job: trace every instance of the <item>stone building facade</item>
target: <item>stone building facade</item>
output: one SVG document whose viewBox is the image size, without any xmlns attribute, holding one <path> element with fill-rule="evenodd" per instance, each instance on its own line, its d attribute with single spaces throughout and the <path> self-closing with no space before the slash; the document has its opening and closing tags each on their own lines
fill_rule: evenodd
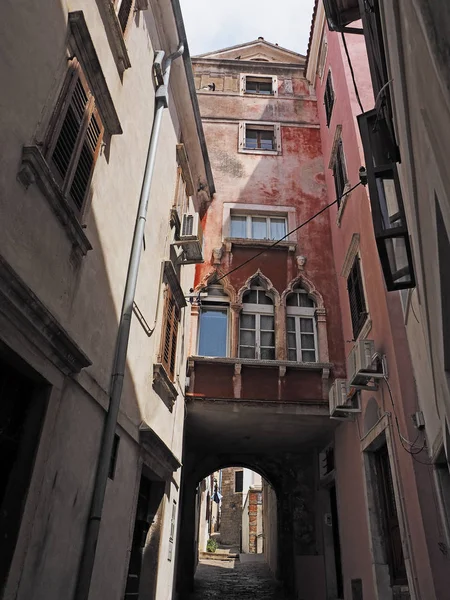
<svg viewBox="0 0 450 600">
<path fill-rule="evenodd" d="M 225 545 L 239 547 L 241 543 L 242 527 L 243 480 L 244 473 L 242 468 L 229 467 L 222 470 L 221 484 L 221 492 L 222 496 L 221 503 L 220 530 L 220 544 Z"/>
<path fill-rule="evenodd" d="M 329 419 L 328 392 L 330 375 L 344 377 L 345 369 L 337 283 L 334 268 L 329 217 L 326 210 L 309 222 L 310 218 L 326 207 L 327 201 L 316 98 L 304 75 L 304 57 L 261 39 L 192 59 L 201 115 L 217 189 L 203 216 L 205 263 L 197 266 L 188 365 L 189 383 L 183 459 L 184 472 L 177 589 L 180 599 L 190 592 L 195 564 L 195 534 L 190 524 L 195 522 L 195 490 L 200 480 L 213 471 L 233 465 L 255 470 L 272 485 L 278 506 L 269 512 L 278 522 L 270 527 L 272 568 L 291 592 L 301 593 L 301 597 L 320 597 L 325 583 L 322 522 L 315 517 L 318 449 L 330 439 L 336 424 Z"/>
<path fill-rule="evenodd" d="M 445 555 L 435 548 L 447 546 L 444 530 L 436 512 L 437 494 L 427 453 L 434 443 L 419 422 L 421 382 L 415 379 L 408 340 L 408 299 L 411 295 L 411 277 L 406 245 L 401 253 L 399 241 L 405 221 L 399 190 L 385 192 L 391 212 L 395 202 L 396 214 L 391 220 L 393 238 L 382 237 L 376 219 L 381 182 L 396 182 L 396 166 L 387 164 L 377 169 L 378 185 L 372 186 L 373 160 L 368 157 L 365 130 L 362 124 L 381 97 L 371 78 L 371 66 L 364 37 L 349 30 L 341 33 L 328 30 L 323 3 L 318 1 L 315 9 L 306 73 L 317 93 L 329 202 L 359 183 L 360 165 L 366 165 L 369 186 L 359 185 L 330 209 L 334 258 L 338 280 L 343 332 L 346 341 L 347 379 L 351 387 L 353 353 L 358 346 L 369 343 L 381 361 L 377 368 L 381 378 L 364 383 L 357 393 L 358 408 L 347 421 L 340 424 L 330 445 L 323 449 L 320 478 L 323 491 L 322 510 L 330 516 L 328 535 L 334 549 L 325 559 L 335 566 L 335 574 L 328 569 L 328 590 L 335 588 L 337 597 L 348 597 L 359 587 L 365 598 L 443 598 L 449 581 Z M 370 132 L 383 131 L 383 111 L 387 110 L 386 98 L 376 109 L 380 114 L 369 125 Z M 347 417 L 343 407 L 333 415 L 343 420 Z M 365 18 L 352 24 L 355 28 L 368 26 Z M 383 250 L 389 248 L 389 261 L 385 261 Z"/>
<path fill-rule="evenodd" d="M 171 596 L 177 526 L 184 409 L 183 399 L 189 318 L 185 297 L 193 283 L 194 267 L 184 262 L 176 231 L 184 213 L 194 214 L 214 190 L 201 124 L 187 49 L 172 65 L 170 92 L 161 88 L 161 71 L 153 67 L 156 51 L 174 52 L 185 35 L 178 2 L 78 0 L 69 2 L 2 3 L 0 31 L 1 75 L 3 83 L 0 129 L 4 146 L 0 159 L 0 384 L 1 406 L 0 439 L 3 482 L 0 500 L 0 594 L 3 599 L 111 598 L 167 598 Z M 169 107 L 163 115 L 149 202 L 149 217 L 142 251 L 119 414 L 108 472 L 95 475 L 108 408 L 113 362 L 133 233 L 154 115 L 156 90 L 169 96 Z M 80 560 L 93 557 L 85 538 L 88 519 L 99 531 L 92 577 L 79 577 Z M 107 476 L 105 501 L 91 508 L 94 484 Z M 164 72 L 168 62 L 157 62 Z"/>
</svg>

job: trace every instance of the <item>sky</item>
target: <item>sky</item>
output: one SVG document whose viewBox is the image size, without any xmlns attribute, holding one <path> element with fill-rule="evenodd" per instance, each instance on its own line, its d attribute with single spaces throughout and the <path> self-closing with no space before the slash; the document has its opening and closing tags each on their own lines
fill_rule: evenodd
<svg viewBox="0 0 450 600">
<path fill-rule="evenodd" d="M 307 49 L 314 0 L 180 0 L 185 24 L 190 52 L 192 56 L 254 40 L 261 36 L 267 41 L 300 53 L 305 54 Z"/>
</svg>

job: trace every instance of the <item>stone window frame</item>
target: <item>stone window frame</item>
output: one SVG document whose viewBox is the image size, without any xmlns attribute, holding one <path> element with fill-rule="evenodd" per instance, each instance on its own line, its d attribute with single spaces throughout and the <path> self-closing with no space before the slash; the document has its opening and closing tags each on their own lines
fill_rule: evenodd
<svg viewBox="0 0 450 600">
<path fill-rule="evenodd" d="M 299 275 L 293 279 L 281 295 L 280 307 L 278 317 L 278 325 L 284 337 L 284 353 L 283 360 L 287 360 L 287 327 L 286 329 L 287 309 L 286 302 L 289 295 L 299 288 L 304 289 L 315 303 L 315 308 L 314 312 L 316 333 L 316 363 L 329 363 L 329 355 L 327 326 L 326 309 L 324 305 L 323 297 L 315 287 L 312 281 L 303 275 Z"/>
<path fill-rule="evenodd" d="M 247 96 L 265 98 L 273 98 L 278 96 L 278 76 L 269 74 L 253 73 L 240 73 L 240 96 Z M 256 80 L 272 80 L 272 94 L 260 94 L 246 91 L 247 78 L 252 78 Z"/>
<path fill-rule="evenodd" d="M 59 85 L 54 91 L 54 103 L 50 103 L 51 109 L 41 123 L 31 145 L 22 148 L 22 160 L 17 178 L 27 190 L 31 184 L 36 184 L 48 202 L 51 209 L 64 228 L 77 257 L 85 256 L 92 248 L 80 219 L 81 215 L 73 209 L 52 173 L 46 160 L 45 149 L 48 139 L 61 111 L 68 80 L 71 62 L 76 61 L 85 77 L 87 86 L 95 99 L 95 105 L 104 129 L 101 147 L 108 143 L 112 135 L 122 134 L 122 128 L 99 61 L 84 15 L 83 11 L 75 11 L 68 14 L 69 35 L 66 53 L 62 56 Z M 83 215 L 88 208 L 92 192 L 88 190 L 83 209 Z"/>
<path fill-rule="evenodd" d="M 365 281 L 363 263 L 360 252 L 360 237 L 359 233 L 353 233 L 343 264 L 340 275 L 347 281 L 356 258 L 360 258 L 360 267 L 362 284 L 364 295 L 367 315 L 364 323 L 361 328 L 355 341 L 366 339 L 371 329 L 372 325 L 369 302 L 369 296 L 367 292 Z"/>
<path fill-rule="evenodd" d="M 367 522 L 369 539 L 373 542 L 371 550 L 375 581 L 382 597 L 391 597 L 394 587 L 400 593 L 408 589 L 412 597 L 417 597 L 417 591 L 413 573 L 414 571 L 411 561 L 410 533 L 399 480 L 397 449 L 394 442 L 394 435 L 391 413 L 384 413 L 368 432 L 361 438 L 360 447 L 362 455 L 364 494 L 368 517 Z M 375 453 L 384 443 L 387 447 L 396 507 L 401 535 L 403 553 L 407 574 L 408 586 L 391 586 L 390 579 L 381 542 L 383 540 L 382 529 L 377 508 L 377 496 L 376 492 L 377 486 L 374 463 Z"/>
<path fill-rule="evenodd" d="M 328 168 L 333 171 L 333 182 L 337 200 L 337 192 L 335 182 L 335 169 L 339 154 L 342 164 L 345 181 L 342 191 L 340 195 L 340 199 L 337 205 L 338 208 L 336 220 L 336 225 L 340 227 L 344 211 L 349 198 L 352 195 L 347 193 L 351 186 L 351 184 L 348 178 L 348 171 L 342 136 L 342 124 L 338 124 L 336 127 L 329 161 Z"/>
<path fill-rule="evenodd" d="M 257 121 L 247 120 L 245 121 L 239 121 L 238 138 L 238 153 L 272 156 L 280 155 L 282 153 L 281 134 L 281 124 L 271 121 Z M 249 126 L 258 130 L 258 127 L 269 128 L 273 128 L 274 141 L 275 149 L 270 150 L 246 148 L 245 144 L 246 132 L 246 128 Z"/>
</svg>

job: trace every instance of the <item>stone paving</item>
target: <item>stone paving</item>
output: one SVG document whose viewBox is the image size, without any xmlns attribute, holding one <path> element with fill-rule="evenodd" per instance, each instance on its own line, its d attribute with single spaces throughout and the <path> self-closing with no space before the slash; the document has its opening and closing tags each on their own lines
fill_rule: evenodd
<svg viewBox="0 0 450 600">
<path fill-rule="evenodd" d="M 196 571 L 195 582 L 195 593 L 190 596 L 190 600 L 289 600 L 283 593 L 280 586 L 274 579 L 262 555 L 241 555 L 241 560 L 218 561 L 214 560 L 201 560 Z"/>
</svg>

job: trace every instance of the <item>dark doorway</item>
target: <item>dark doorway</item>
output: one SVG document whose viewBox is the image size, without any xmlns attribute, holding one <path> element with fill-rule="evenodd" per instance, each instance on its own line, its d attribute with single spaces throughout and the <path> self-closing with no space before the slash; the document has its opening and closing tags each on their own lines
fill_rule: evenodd
<svg viewBox="0 0 450 600">
<path fill-rule="evenodd" d="M 4 587 L 14 553 L 25 503 L 33 469 L 34 461 L 47 404 L 48 386 L 38 383 L 13 366 L 0 355 L 0 557 L 0 596 Z M 19 359 L 13 359 L 15 364 Z M 38 381 L 38 375 L 33 375 Z"/>
<path fill-rule="evenodd" d="M 141 476 L 134 529 L 124 600 L 136 600 L 140 599 L 151 600 L 155 597 L 157 581 L 156 577 L 159 552 L 160 531 L 165 483 L 151 480 L 145 476 Z"/>
<path fill-rule="evenodd" d="M 386 554 L 386 558 L 389 569 L 391 582 L 391 586 L 398 585 L 407 585 L 407 579 L 406 570 L 402 548 L 400 531 L 395 499 L 387 446 L 383 445 L 375 454 L 375 461 L 379 494 L 381 522 L 384 535 L 384 542 Z"/>
<path fill-rule="evenodd" d="M 339 529 L 338 515 L 337 502 L 336 487 L 334 484 L 329 488 L 330 498 L 330 502 L 332 521 L 333 544 L 334 550 L 335 567 L 336 575 L 336 589 L 338 598 L 344 598 L 343 580 L 342 569 L 341 553 Z"/>
</svg>

